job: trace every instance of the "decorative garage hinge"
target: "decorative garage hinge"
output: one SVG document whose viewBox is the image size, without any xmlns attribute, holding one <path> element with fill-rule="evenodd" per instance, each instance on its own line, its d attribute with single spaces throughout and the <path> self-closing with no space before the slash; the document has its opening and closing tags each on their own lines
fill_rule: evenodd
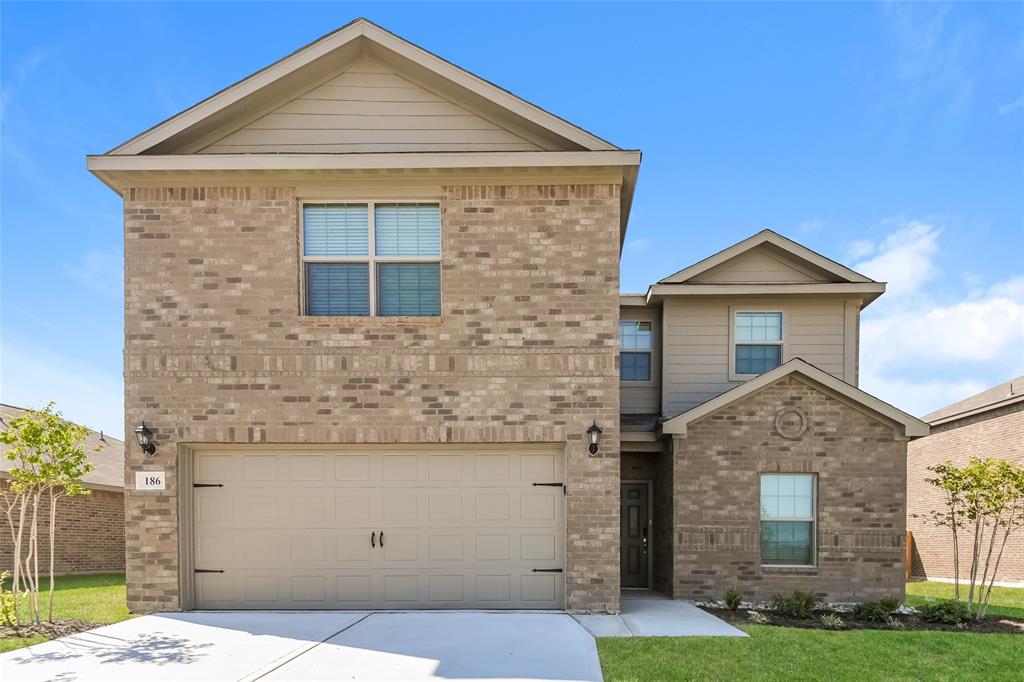
<svg viewBox="0 0 1024 682">
<path fill-rule="evenodd" d="M 200 574 L 201 573 L 211 573 L 222 574 L 226 571 L 223 570 L 207 569 L 194 569 L 194 573 Z"/>
<path fill-rule="evenodd" d="M 537 487 L 561 487 L 563 491 L 563 494 L 566 494 L 567 490 L 565 483 L 559 482 L 536 482 L 531 484 L 532 486 Z"/>
<path fill-rule="evenodd" d="M 193 487 L 195 488 L 224 487 L 223 484 L 203 483 L 193 483 Z"/>
<path fill-rule="evenodd" d="M 536 569 L 532 569 L 532 572 L 549 573 L 563 573 L 563 568 L 556 568 L 538 569 L 534 568 Z"/>
</svg>

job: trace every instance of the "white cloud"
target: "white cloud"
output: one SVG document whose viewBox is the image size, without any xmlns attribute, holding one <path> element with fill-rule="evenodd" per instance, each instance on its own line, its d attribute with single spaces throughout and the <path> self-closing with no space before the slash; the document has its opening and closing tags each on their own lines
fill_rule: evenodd
<svg viewBox="0 0 1024 682">
<path fill-rule="evenodd" d="M 868 239 L 852 241 L 847 247 L 846 252 L 846 257 L 848 261 L 858 261 L 874 253 L 875 249 L 875 243 Z"/>
<path fill-rule="evenodd" d="M 940 298 L 927 291 L 926 284 L 941 273 L 934 260 L 939 251 L 940 227 L 913 220 L 902 225 L 882 241 L 873 257 L 856 265 L 855 269 L 873 278 L 889 282 L 888 292 L 863 313 L 861 328 L 861 384 L 864 389 L 918 416 L 969 396 L 1024 371 L 1024 275 L 985 286 L 977 286 L 960 296 Z"/>
<path fill-rule="evenodd" d="M 998 113 L 1000 116 L 1008 114 L 1019 109 L 1024 109 L 1024 95 L 1011 102 L 1001 105 L 998 109 Z"/>
<path fill-rule="evenodd" d="M 799 233 L 806 235 L 814 233 L 820 230 L 823 226 L 823 222 L 816 219 L 805 220 L 800 223 L 797 229 Z"/>
<path fill-rule="evenodd" d="M 121 258 L 106 252 L 96 251 L 87 251 L 81 257 L 78 263 L 73 265 L 65 265 L 64 269 L 66 274 L 76 281 L 104 295 L 114 297 L 120 296 L 123 290 L 122 282 L 123 264 Z"/>
<path fill-rule="evenodd" d="M 123 385 L 121 377 L 58 354 L 40 348 L 12 342 L 4 339 L 0 369 L 0 402 L 21 407 L 41 407 L 50 401 L 56 402 L 56 407 L 70 420 L 121 438 L 124 430 Z"/>
<path fill-rule="evenodd" d="M 626 242 L 624 249 L 627 251 L 638 253 L 646 250 L 653 244 L 653 240 L 649 238 L 639 238 L 635 239 L 632 239 Z"/>
<path fill-rule="evenodd" d="M 917 291 L 924 283 L 933 277 L 936 271 L 932 258 L 938 249 L 937 242 L 941 229 L 933 225 L 917 221 L 910 221 L 891 234 L 879 245 L 877 253 L 874 257 L 856 264 L 853 269 L 876 280 L 888 282 L 887 291 L 890 299 L 894 297 Z"/>
</svg>

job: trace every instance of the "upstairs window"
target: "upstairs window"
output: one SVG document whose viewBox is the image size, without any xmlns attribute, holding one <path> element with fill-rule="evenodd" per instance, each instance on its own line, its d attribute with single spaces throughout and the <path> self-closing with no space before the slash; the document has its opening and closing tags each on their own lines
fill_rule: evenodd
<svg viewBox="0 0 1024 682">
<path fill-rule="evenodd" d="M 783 312 L 736 312 L 735 317 L 734 340 L 734 367 L 736 375 L 755 375 L 764 373 L 782 364 L 783 328 Z"/>
<path fill-rule="evenodd" d="M 368 202 L 340 204 L 304 204 L 302 214 L 302 236 L 305 297 L 305 314 L 313 316 L 440 316 L 440 211 L 438 204 Z"/>
<path fill-rule="evenodd" d="M 815 478 L 814 474 L 762 474 L 760 482 L 761 494 L 761 563 L 765 565 L 787 565 L 810 566 L 814 564 Z"/>
<path fill-rule="evenodd" d="M 619 329 L 620 343 L 620 381 L 651 381 L 652 322 L 646 321 L 620 321 Z"/>
</svg>

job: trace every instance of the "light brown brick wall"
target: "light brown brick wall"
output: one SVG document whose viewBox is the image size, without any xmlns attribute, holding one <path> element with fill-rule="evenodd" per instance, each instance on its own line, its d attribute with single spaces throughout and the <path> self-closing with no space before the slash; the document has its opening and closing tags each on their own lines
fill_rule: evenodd
<svg viewBox="0 0 1024 682">
<path fill-rule="evenodd" d="M 126 454 L 127 470 L 162 469 L 168 473 L 166 492 L 127 492 L 128 603 L 135 612 L 179 608 L 176 455 L 178 443 L 480 443 L 559 442 L 567 445 L 567 608 L 583 611 L 617 611 L 619 602 L 619 502 L 617 330 L 618 306 L 619 186 L 482 186 L 442 189 L 442 317 L 430 319 L 300 318 L 296 195 L 288 188 L 130 189 L 125 195 L 126 289 L 126 423 L 129 432 L 145 418 L 160 445 L 155 459 L 145 459 L 133 445 Z M 604 430 L 600 456 L 588 458 L 582 436 L 594 419 Z"/>
<path fill-rule="evenodd" d="M 910 443 L 908 450 L 908 527 L 913 533 L 913 576 L 950 579 L 954 577 L 951 534 L 949 529 L 934 526 L 912 515 L 926 516 L 930 511 L 942 509 L 942 493 L 924 479 L 935 476 L 925 468 L 948 460 L 958 465 L 965 465 L 971 457 L 1006 459 L 1024 465 L 1024 402 L 932 428 L 931 435 Z M 997 580 L 1007 582 L 1024 582 L 1024 531 L 1018 531 L 1008 543 L 1000 565 Z M 963 529 L 960 533 L 961 559 L 961 577 L 969 575 L 970 555 L 973 533 Z"/>
<path fill-rule="evenodd" d="M 902 543 L 905 525 L 905 442 L 895 440 L 893 429 L 792 377 L 785 378 L 689 426 L 687 436 L 674 438 L 675 520 L 675 598 L 721 598 L 728 587 L 735 586 L 749 599 L 770 599 L 773 595 L 798 590 L 811 591 L 821 600 L 848 601 L 903 595 Z M 760 473 L 816 473 L 818 478 L 817 531 L 817 565 L 813 568 L 764 568 L 760 561 Z M 797 407 L 806 414 L 810 426 L 799 440 L 787 440 L 774 431 L 774 415 L 783 407 Z"/>
<path fill-rule="evenodd" d="M 94 490 L 89 495 L 58 499 L 55 533 L 56 552 L 54 575 L 123 572 L 125 564 L 124 495 L 116 491 Z M 39 510 L 39 525 L 40 573 L 49 575 L 49 499 L 44 497 Z M 14 542 L 4 519 L 0 535 L 0 570 L 13 571 Z M 27 537 L 23 540 L 22 555 L 27 551 Z"/>
</svg>

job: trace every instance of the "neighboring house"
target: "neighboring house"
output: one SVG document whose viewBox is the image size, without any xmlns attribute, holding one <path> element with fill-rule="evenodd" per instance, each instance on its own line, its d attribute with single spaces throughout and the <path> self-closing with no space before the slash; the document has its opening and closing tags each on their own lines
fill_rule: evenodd
<svg viewBox="0 0 1024 682">
<path fill-rule="evenodd" d="M 124 572 L 125 562 L 124 480 L 124 442 L 107 435 L 90 430 L 83 444 L 95 469 L 82 479 L 90 494 L 59 499 L 57 505 L 55 575 L 115 572 Z M 39 511 L 40 570 L 48 574 L 49 558 L 49 502 L 45 499 Z M 0 570 L 12 570 L 14 543 L 4 517 L 0 540 Z M 10 469 L 16 464 L 0 454 L 0 486 L 8 485 Z M 0 416 L 6 422 L 25 413 L 23 408 L 0 404 Z M 11 448 L 0 443 L 0 453 L 5 453 Z"/>
<path fill-rule="evenodd" d="M 619 611 L 621 586 L 653 585 L 678 597 L 720 594 L 733 583 L 755 597 L 797 587 L 835 598 L 901 594 L 906 439 L 926 433 L 925 425 L 856 389 L 858 311 L 885 288 L 769 232 L 666 279 L 644 296 L 619 297 L 619 258 L 641 159 L 367 22 L 359 19 L 106 153 L 88 158 L 89 169 L 124 198 L 126 270 L 126 427 L 152 429 L 155 453 L 129 446 L 126 476 L 165 474 L 154 488 L 127 490 L 127 598 L 133 611 L 202 608 L 563 608 L 573 611 Z M 642 523 L 645 505 L 654 506 L 655 527 Z M 762 473 L 765 493 L 772 509 L 759 514 Z M 773 534 L 761 555 L 761 528 Z"/>
<path fill-rule="evenodd" d="M 1014 379 L 932 413 L 923 418 L 931 427 L 930 436 L 911 443 L 908 453 L 908 527 L 913 533 L 913 556 L 912 575 L 919 578 L 950 580 L 954 578 L 951 530 L 924 522 L 930 512 L 943 509 L 943 495 L 925 479 L 935 476 L 926 467 L 950 461 L 962 467 L 973 457 L 1005 459 L 1024 466 L 1024 375 Z M 1024 585 L 1024 536 L 1020 530 L 1009 541 L 999 567 L 998 582 Z M 970 574 L 970 546 L 974 534 L 961 531 L 961 578 Z"/>
</svg>

